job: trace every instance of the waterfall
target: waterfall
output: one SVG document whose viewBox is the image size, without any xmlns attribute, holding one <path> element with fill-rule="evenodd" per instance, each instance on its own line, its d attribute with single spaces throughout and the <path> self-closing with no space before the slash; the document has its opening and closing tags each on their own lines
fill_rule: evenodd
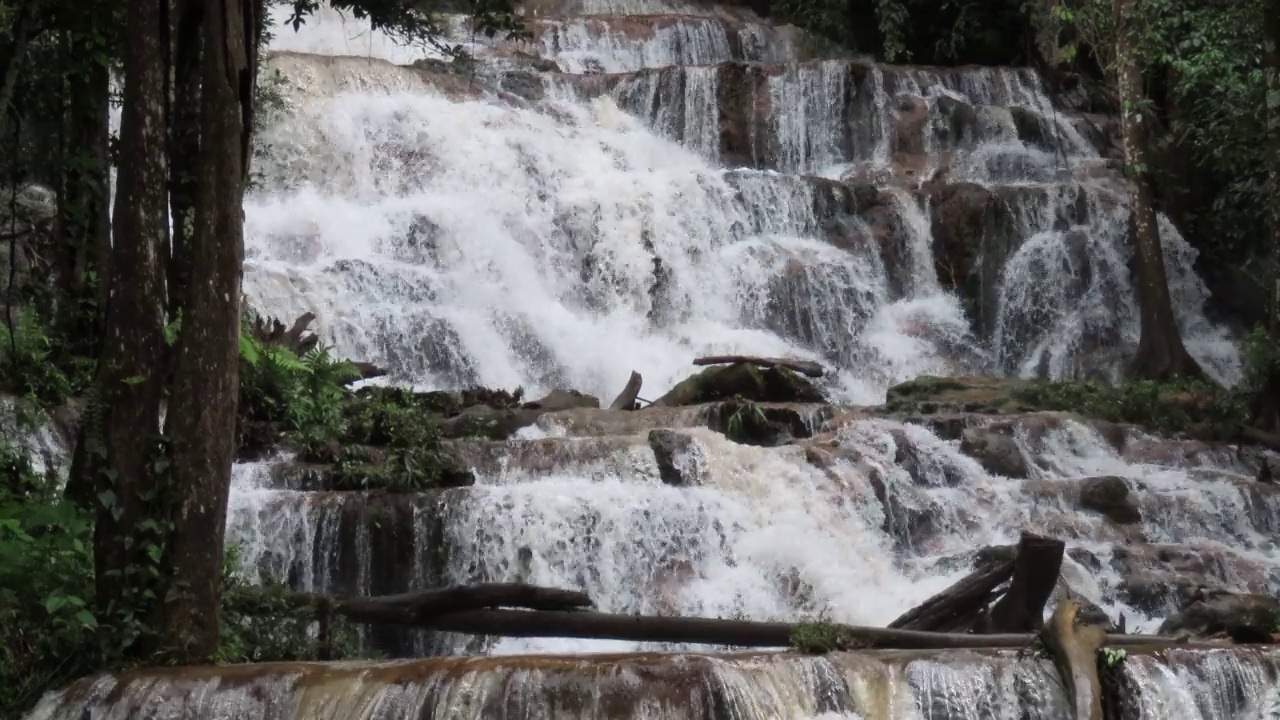
<svg viewBox="0 0 1280 720">
<path fill-rule="evenodd" d="M 257 310 L 286 319 L 314 311 L 321 336 L 343 356 L 373 361 L 413 387 L 522 386 L 530 393 L 569 386 L 607 399 L 637 370 L 654 397 L 688 375 L 695 356 L 735 352 L 818 360 L 833 368 L 823 388 L 841 403 L 879 404 L 892 384 L 923 374 L 987 373 L 1062 378 L 1113 377 L 1137 346 L 1137 317 L 1125 238 L 1126 198 L 1121 178 L 1026 68 L 902 68 L 816 53 L 812 40 L 739 9 L 648 0 L 538 0 L 525 6 L 532 42 L 471 37 L 460 19 L 450 23 L 480 65 L 458 73 L 427 49 L 403 47 L 326 8 L 297 34 L 278 26 L 265 72 L 279 96 L 256 140 L 254 188 L 246 198 L 245 294 Z M 314 490 L 306 468 L 284 457 L 235 466 L 227 531 L 247 566 L 302 590 L 360 594 L 400 592 L 452 583 L 519 580 L 585 590 L 603 611 L 880 625 L 969 572 L 977 548 L 1014 542 L 1025 528 L 1066 539 L 1065 583 L 1134 630 L 1151 630 L 1183 603 L 1179 593 L 1199 578 L 1236 591 L 1275 592 L 1280 586 L 1280 497 L 1249 481 L 1253 465 L 1234 452 L 1129 432 L 1120 444 L 1107 427 L 1059 415 L 974 419 L 972 428 L 1012 436 L 1027 477 L 1004 477 L 963 453 L 957 431 L 831 412 L 812 443 L 774 448 L 743 447 L 708 429 L 699 408 L 544 418 L 508 442 L 456 441 L 453 449 L 476 470 L 476 486 L 405 495 Z M 711 654 L 706 648 L 579 640 L 467 638 L 436 633 L 371 633 L 376 649 L 415 660 L 160 671 L 95 677 L 45 699 L 32 718 L 113 717 L 284 718 L 1063 718 L 1069 711 L 1049 661 L 1010 653 Z M 1133 718 L 1251 718 L 1277 682 L 1277 656 L 1226 650 L 1210 655 L 1134 654 L 1120 672 Z M 1170 285 L 1188 347 L 1219 380 L 1234 381 L 1240 364 L 1225 332 L 1209 322 L 1191 247 L 1161 219 Z M 1082 488 L 1102 475 L 1123 481 L 1141 520 L 1121 526 L 1080 508 Z M 687 487 L 664 485 L 646 434 L 657 426 L 685 435 Z"/>
</svg>

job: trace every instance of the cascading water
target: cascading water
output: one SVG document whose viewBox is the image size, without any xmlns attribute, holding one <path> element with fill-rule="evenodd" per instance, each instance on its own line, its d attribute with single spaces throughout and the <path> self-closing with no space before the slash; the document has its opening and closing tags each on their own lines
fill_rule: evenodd
<svg viewBox="0 0 1280 720">
<path fill-rule="evenodd" d="M 1025 70 L 892 68 L 844 58 L 797 62 L 803 38 L 724 8 L 594 0 L 530 5 L 536 43 L 561 70 L 533 76 L 503 42 L 471 43 L 482 64 L 473 76 L 396 66 L 424 57 L 326 11 L 298 34 L 279 28 L 270 65 L 281 101 L 257 139 L 256 188 L 246 200 L 246 295 L 257 310 L 287 319 L 309 311 L 340 355 L 376 361 L 413 386 L 571 387 L 610 398 L 637 369 L 654 396 L 686 376 L 696 355 L 733 352 L 818 359 L 835 368 L 826 389 L 840 401 L 878 404 L 891 384 L 925 373 L 999 372 L 1069 377 L 1113 374 L 1136 344 L 1136 316 L 1128 274 L 1123 186 L 1096 150 L 1049 101 L 1035 73 Z M 996 476 L 929 428 L 882 419 L 833 419 L 826 447 L 755 448 L 731 443 L 693 409 L 595 423 L 548 416 L 507 443 L 458 443 L 479 477 L 476 486 L 414 495 L 312 491 L 288 458 L 236 465 L 227 531 L 247 564 L 300 589 L 374 595 L 451 583 L 518 580 L 586 590 L 603 611 L 882 624 L 966 573 L 976 548 L 1015 541 L 1021 529 L 1042 529 L 1069 541 L 1066 584 L 1133 628 L 1150 629 L 1177 605 L 1157 579 L 1185 570 L 1185 557 L 1205 558 L 1198 570 L 1224 588 L 1273 592 L 1280 587 L 1280 498 L 1246 481 L 1247 461 L 1135 435 L 1120 449 L 1090 424 L 1048 416 L 1019 424 L 1014 433 L 1027 478 Z M 477 639 L 419 633 L 378 639 L 393 654 L 477 653 L 488 657 L 395 664 L 305 665 L 90 680 L 38 708 L 34 718 L 65 718 L 111 694 L 114 717 L 287 718 L 511 717 L 796 718 L 1063 718 L 1065 703 L 1048 662 L 1005 655 L 640 655 L 562 658 L 551 653 L 696 650 L 599 641 Z M 1276 684 L 1275 657 L 1229 655 L 1191 667 L 1165 656 L 1136 659 L 1126 672 L 1141 696 L 1141 718 L 1253 717 L 1249 698 Z M 1224 381 L 1239 371 L 1224 335 L 1204 318 L 1205 290 L 1192 271 L 1193 251 L 1162 221 L 1171 286 L 1189 349 Z M 1124 482 L 1142 520 L 1123 527 L 1077 509 L 1082 486 L 1100 475 Z M 686 434 L 685 487 L 664 484 L 646 435 L 655 426 Z M 980 244 L 967 271 L 950 263 L 958 239 Z M 972 208 L 984 209 L 976 236 L 956 235 Z M 1185 694 L 1198 692 L 1200 715 L 1178 715 Z"/>
</svg>

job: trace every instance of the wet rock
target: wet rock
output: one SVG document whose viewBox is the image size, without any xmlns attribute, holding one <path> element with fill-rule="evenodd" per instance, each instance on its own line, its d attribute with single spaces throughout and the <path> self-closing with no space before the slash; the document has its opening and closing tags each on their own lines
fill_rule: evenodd
<svg viewBox="0 0 1280 720">
<path fill-rule="evenodd" d="M 457 415 L 446 420 L 440 425 L 441 436 L 448 439 L 467 438 L 485 438 L 493 440 L 502 440 L 508 438 L 522 428 L 533 424 L 544 411 L 531 409 L 513 410 L 499 410 L 483 405 L 475 405 L 467 408 Z"/>
<path fill-rule="evenodd" d="M 716 405 L 710 411 L 707 424 L 709 428 L 726 435 L 729 439 L 742 444 L 765 447 L 783 445 L 798 439 L 812 437 L 814 427 L 804 413 L 796 407 L 758 404 L 750 401 L 735 398 Z"/>
<path fill-rule="evenodd" d="M 521 408 L 528 410 L 540 410 L 546 412 L 553 412 L 578 408 L 597 408 L 601 406 L 599 399 L 571 389 L 557 389 L 552 391 L 547 395 L 540 399 L 526 403 Z"/>
<path fill-rule="evenodd" d="M 934 124 L 934 138 L 942 147 L 953 148 L 965 142 L 977 139 L 979 120 L 978 114 L 973 106 L 964 101 L 948 95 L 940 95 L 934 101 L 934 112 L 936 120 Z"/>
<path fill-rule="evenodd" d="M 1012 437 L 981 429 L 969 428 L 964 431 L 961 438 L 961 452 L 974 458 L 991 474 L 1012 478 L 1026 478 L 1030 475 L 1027 461 L 1017 444 Z"/>
<path fill-rule="evenodd" d="M 1196 600 L 1189 607 L 1166 620 L 1159 629 L 1159 634 L 1172 635 L 1187 633 L 1195 637 L 1206 638 L 1226 636 L 1239 643 L 1272 643 L 1277 629 L 1277 623 L 1280 618 L 1280 599 L 1270 595 L 1214 592 Z"/>
<path fill-rule="evenodd" d="M 652 404 L 656 406 L 675 406 L 692 405 L 738 398 L 759 402 L 784 403 L 825 403 L 826 399 L 813 383 L 796 373 L 780 368 L 761 368 L 746 364 L 729 365 L 710 367 L 681 382 Z"/>
<path fill-rule="evenodd" d="M 1085 479 L 1082 483 L 1079 502 L 1081 508 L 1097 512 L 1119 524 L 1133 524 L 1141 521 L 1141 512 L 1131 499 L 1128 485 L 1124 479 L 1116 476 L 1103 476 Z"/>
<path fill-rule="evenodd" d="M 974 319 L 975 330 L 979 335 L 988 336 L 994 331 L 997 315 L 1002 272 L 1006 259 L 1019 241 L 1014 230 L 1014 222 L 1008 204 L 991 189 L 981 185 L 970 183 L 955 184 L 931 183 L 924 188 L 929 193 L 935 267 L 940 283 L 958 292 L 963 302 L 968 316 Z"/>
<path fill-rule="evenodd" d="M 1046 128 L 1042 117 L 1031 109 L 1020 106 L 1009 106 L 1009 111 L 1015 127 L 1019 140 L 1028 145 L 1051 151 L 1057 149 L 1050 140 L 1055 136 L 1051 128 Z"/>
<path fill-rule="evenodd" d="M 656 429 L 649 432 L 648 440 L 656 460 L 662 482 L 668 485 L 683 487 L 699 484 L 699 480 L 694 455 L 698 450 L 695 439 L 686 434 L 667 429 Z"/>
<path fill-rule="evenodd" d="M 937 506 L 923 493 L 913 488 L 903 488 L 887 481 L 879 470 L 864 465 L 863 469 L 876 499 L 880 503 L 884 517 L 881 529 L 894 540 L 897 547 L 902 550 L 918 547 L 925 541 L 939 532 L 939 514 Z"/>
<path fill-rule="evenodd" d="M 1117 588 L 1121 599 L 1138 609 L 1150 613 L 1166 613 L 1187 607 L 1208 590 L 1221 587 L 1230 578 L 1249 572 L 1246 568 L 1240 567 L 1230 554 L 1217 550 L 1176 545 L 1139 545 L 1118 545 L 1114 547 L 1110 565 L 1122 578 Z"/>
<path fill-rule="evenodd" d="M 941 484 L 950 487 L 958 486 L 964 480 L 956 467 L 946 463 L 931 462 L 901 429 L 889 431 L 895 443 L 895 453 L 894 462 L 905 470 L 916 484 L 925 486 Z M 940 473 L 941 477 L 929 477 L 930 469 L 934 470 L 935 476 Z"/>
</svg>

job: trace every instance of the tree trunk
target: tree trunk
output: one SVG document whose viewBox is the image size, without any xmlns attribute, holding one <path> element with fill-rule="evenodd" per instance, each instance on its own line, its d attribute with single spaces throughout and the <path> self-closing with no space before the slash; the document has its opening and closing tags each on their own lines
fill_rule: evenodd
<svg viewBox="0 0 1280 720">
<path fill-rule="evenodd" d="M 1131 217 L 1129 231 L 1134 251 L 1136 289 L 1140 314 L 1140 342 L 1129 374 L 1146 379 L 1168 380 L 1178 377 L 1200 377 L 1204 372 L 1184 347 L 1174 312 L 1166 275 L 1150 178 L 1145 118 L 1141 105 L 1145 99 L 1142 74 L 1134 35 L 1140 22 L 1136 9 L 1136 0 L 1113 0 L 1116 34 L 1116 56 L 1118 95 L 1121 106 L 1122 139 L 1129 186 Z"/>
<path fill-rule="evenodd" d="M 24 58 L 31 32 L 35 25 L 35 15 L 42 0 L 26 0 L 18 6 L 12 30 L 12 39 L 9 52 L 4 61 L 3 69 L 0 74 L 0 114 L 6 113 L 17 83 L 18 72 Z"/>
<path fill-rule="evenodd" d="M 1066 688 L 1074 720 L 1103 720 L 1101 685 L 1098 670 L 1098 652 L 1108 639 L 1104 630 L 1096 625 L 1083 624 L 1079 619 L 1080 605 L 1074 601 L 1064 600 L 1059 602 L 1050 621 L 1041 634 L 1045 645 L 1053 655 L 1055 664 Z"/>
<path fill-rule="evenodd" d="M 1271 249 L 1271 297 L 1268 326 L 1273 349 L 1280 349 L 1280 0 L 1266 0 L 1264 12 L 1267 79 L 1266 88 L 1266 110 L 1269 166 Z M 1260 426 L 1272 434 L 1280 434 L 1280 357 L 1271 366 L 1262 393 L 1262 409 L 1258 421 Z"/>
<path fill-rule="evenodd" d="M 207 0 L 204 7 L 200 166 L 191 274 L 186 292 L 168 424 L 172 453 L 171 471 L 176 504 L 169 551 L 177 597 L 163 608 L 162 621 L 164 636 L 181 661 L 206 660 L 216 649 L 219 633 L 220 577 L 231 466 L 235 449 L 235 421 L 238 399 L 238 348 L 243 250 L 243 190 L 246 173 L 257 37 L 263 0 Z"/>
<path fill-rule="evenodd" d="M 1044 608 L 1058 581 L 1065 545 L 1063 541 L 1023 532 L 1019 544 L 1012 577 L 1008 591 L 992 608 L 987 619 L 990 632 L 1030 632 L 1039 630 L 1043 624 Z"/>
<path fill-rule="evenodd" d="M 172 225 L 172 250 L 168 275 L 169 286 L 170 312 L 175 313 L 185 300 L 188 281 L 191 270 L 191 254 L 196 225 L 195 213 L 200 165 L 200 87 L 202 44 L 201 26 L 204 9 L 200 0 L 177 0 L 174 58 L 174 96 L 171 133 L 171 157 L 172 167 L 170 193 Z"/>
<path fill-rule="evenodd" d="M 67 77 L 68 103 L 65 121 L 65 143 L 69 156 L 64 165 L 62 199 L 58 212 L 60 235 L 59 282 L 62 292 L 59 325 L 70 351 L 79 355 L 97 355 L 101 313 L 93 308 L 105 298 L 106 265 L 110 257 L 111 244 L 108 141 L 109 137 L 109 74 L 106 66 L 93 60 L 78 64 Z M 90 41 L 80 32 L 70 32 L 70 41 L 77 44 Z M 93 12 L 101 14 L 99 7 L 94 5 Z"/>
<path fill-rule="evenodd" d="M 167 183 L 164 58 L 162 10 L 156 0 L 128 0 L 128 40 L 124 49 L 124 88 L 111 272 L 114 279 L 107 301 L 103 350 L 98 370 L 96 406 L 86 413 L 99 423 L 86 430 L 80 472 L 87 473 L 98 489 L 99 508 L 94 542 L 98 599 L 104 606 L 137 598 L 131 594 L 147 579 L 134 564 L 146 549 L 132 537 L 140 520 L 143 500 L 138 493 L 146 491 L 148 446 L 157 435 L 164 379 L 162 374 L 164 298 L 162 248 L 167 226 L 166 187 Z"/>
</svg>

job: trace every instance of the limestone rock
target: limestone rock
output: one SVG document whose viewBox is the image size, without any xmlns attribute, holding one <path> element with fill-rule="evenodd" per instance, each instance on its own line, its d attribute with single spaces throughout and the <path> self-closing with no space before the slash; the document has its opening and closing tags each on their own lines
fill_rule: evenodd
<svg viewBox="0 0 1280 720">
<path fill-rule="evenodd" d="M 1237 642 L 1248 643 L 1272 643 L 1280 612 L 1280 599 L 1268 595 L 1218 592 L 1209 594 L 1193 603 L 1183 611 L 1167 619 L 1159 629 L 1160 634 L 1171 635 L 1188 633 L 1196 637 L 1206 638 L 1225 635 Z"/>
<path fill-rule="evenodd" d="M 667 429 L 654 429 L 649 432 L 648 440 L 656 460 L 662 482 L 668 485 L 683 487 L 700 484 L 696 459 L 698 448 L 693 438 L 686 434 Z"/>
<path fill-rule="evenodd" d="M 1021 450 L 1012 437 L 976 428 L 969 428 L 964 431 L 961 438 L 961 452 L 974 458 L 990 473 L 1006 477 L 1026 479 L 1029 475 L 1028 463 Z"/>
<path fill-rule="evenodd" d="M 1129 487 L 1123 478 L 1112 476 L 1087 478 L 1082 484 L 1079 503 L 1082 508 L 1097 512 L 1117 523 L 1123 525 L 1141 522 L 1141 513 L 1130 496 Z"/>
</svg>

